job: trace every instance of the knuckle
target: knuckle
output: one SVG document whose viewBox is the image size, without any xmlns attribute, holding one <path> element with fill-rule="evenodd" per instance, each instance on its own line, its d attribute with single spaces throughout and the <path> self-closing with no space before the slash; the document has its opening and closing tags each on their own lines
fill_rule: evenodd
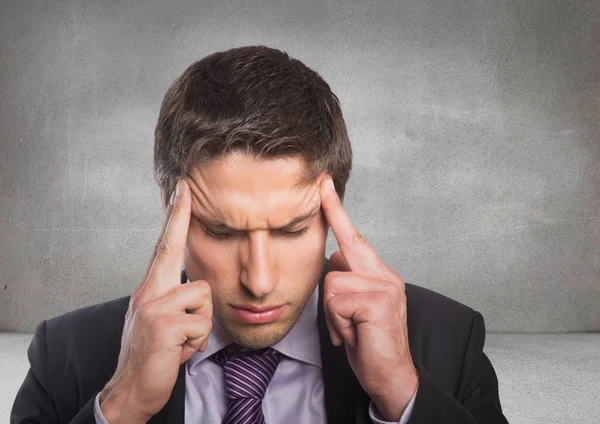
<svg viewBox="0 0 600 424">
<path fill-rule="evenodd" d="M 328 301 L 332 299 L 330 298 L 336 297 L 333 295 L 337 292 L 336 287 L 336 280 L 331 277 L 331 278 L 327 279 L 327 275 L 325 278 L 326 278 L 324 289 L 324 298 L 328 300 Z"/>
<path fill-rule="evenodd" d="M 203 280 L 199 280 L 195 282 L 195 286 L 199 289 L 197 290 L 204 295 L 205 294 L 209 296 L 212 294 L 210 285 L 207 281 Z"/>
<path fill-rule="evenodd" d="M 200 338 L 187 338 L 186 342 L 184 343 L 186 344 L 197 350 L 198 349 L 201 347 L 204 342 L 205 338 L 206 337 L 202 337 Z"/>
<path fill-rule="evenodd" d="M 211 333 L 213 326 L 212 319 L 208 317 L 201 314 L 196 315 L 190 315 L 188 318 L 195 328 L 194 333 L 196 333 L 196 337 L 203 339 L 207 337 Z"/>
<path fill-rule="evenodd" d="M 352 235 L 352 239 L 355 241 L 363 241 L 364 239 L 363 235 L 357 230 L 355 230 Z"/>
<path fill-rule="evenodd" d="M 169 254 L 172 250 L 171 246 L 163 239 L 161 239 L 159 243 L 155 246 L 155 248 L 157 255 L 165 255 Z"/>
<path fill-rule="evenodd" d="M 366 244 L 367 242 L 366 238 L 357 230 L 355 230 L 352 235 L 352 243 L 359 244 Z"/>
<path fill-rule="evenodd" d="M 339 284 L 340 279 L 343 275 L 345 273 L 338 271 L 329 271 L 325 276 L 325 281 L 328 285 L 332 287 L 338 284 Z"/>
<path fill-rule="evenodd" d="M 152 321 L 152 314 L 151 309 L 148 304 L 141 304 L 135 311 L 135 315 L 141 322 L 146 323 Z"/>
<path fill-rule="evenodd" d="M 190 292 L 190 294 L 196 297 L 201 298 L 206 297 L 210 298 L 212 294 L 211 292 L 211 288 L 207 281 L 199 280 L 198 281 L 190 282 L 189 284 L 182 286 L 182 290 L 186 290 Z"/>
<path fill-rule="evenodd" d="M 367 242 L 365 237 L 356 229 L 354 229 L 351 234 L 346 235 L 342 238 L 341 242 L 347 245 L 350 245 L 363 244 Z"/>
<path fill-rule="evenodd" d="M 340 297 L 338 296 L 331 296 L 327 301 L 327 306 L 328 310 L 332 311 L 336 309 L 339 304 L 340 300 Z"/>
<path fill-rule="evenodd" d="M 388 297 L 393 301 L 398 298 L 400 294 L 399 289 L 396 285 L 392 284 L 387 284 L 385 287 L 385 291 Z"/>
<path fill-rule="evenodd" d="M 203 322 L 206 333 L 208 334 L 212 331 L 213 327 L 213 321 L 207 317 L 204 317 Z"/>
</svg>

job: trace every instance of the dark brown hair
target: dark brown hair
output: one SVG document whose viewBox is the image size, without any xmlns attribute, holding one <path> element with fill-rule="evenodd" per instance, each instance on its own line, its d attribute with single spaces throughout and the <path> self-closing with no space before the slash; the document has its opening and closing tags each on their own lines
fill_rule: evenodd
<svg viewBox="0 0 600 424">
<path fill-rule="evenodd" d="M 313 183 L 320 172 L 326 172 L 332 176 L 338 194 L 343 199 L 352 164 L 352 152 L 339 101 L 326 82 L 315 72 L 298 60 L 291 58 L 284 52 L 264 46 L 246 46 L 212 54 L 192 64 L 170 87 L 164 97 L 155 131 L 154 160 L 154 175 L 167 205 L 178 178 L 190 175 L 192 169 L 205 161 L 223 156 L 235 150 L 240 150 L 254 158 L 272 158 L 299 155 L 306 161 L 307 167 L 299 185 Z"/>
</svg>

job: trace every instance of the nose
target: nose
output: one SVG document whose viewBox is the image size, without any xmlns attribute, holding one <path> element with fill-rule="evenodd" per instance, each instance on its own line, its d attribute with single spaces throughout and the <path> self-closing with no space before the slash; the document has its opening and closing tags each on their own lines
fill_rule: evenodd
<svg viewBox="0 0 600 424">
<path fill-rule="evenodd" d="M 269 231 L 249 231 L 246 245 L 242 257 L 244 258 L 241 276 L 240 275 L 241 282 L 255 297 L 260 298 L 264 297 L 270 294 L 277 284 L 278 278 L 274 260 L 271 254 L 270 248 Z"/>
</svg>

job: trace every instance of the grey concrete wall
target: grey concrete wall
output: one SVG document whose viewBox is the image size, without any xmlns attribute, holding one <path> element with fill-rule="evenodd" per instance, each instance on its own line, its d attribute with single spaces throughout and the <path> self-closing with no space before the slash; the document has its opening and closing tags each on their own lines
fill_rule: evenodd
<svg viewBox="0 0 600 424">
<path fill-rule="evenodd" d="M 160 102 L 169 84 L 192 62 L 214 51 L 247 44 L 264 44 L 280 48 L 318 71 L 340 97 L 353 143 L 355 164 L 347 192 L 346 208 L 355 223 L 381 255 L 406 281 L 441 292 L 484 313 L 488 331 L 558 332 L 600 331 L 600 1 L 439 0 L 334 2 L 280 1 L 242 2 L 86 1 L 0 1 L 0 330 L 31 331 L 39 321 L 75 308 L 129 294 L 140 279 L 163 220 L 158 188 L 152 178 L 152 135 Z M 327 252 L 336 248 L 332 238 Z"/>
</svg>

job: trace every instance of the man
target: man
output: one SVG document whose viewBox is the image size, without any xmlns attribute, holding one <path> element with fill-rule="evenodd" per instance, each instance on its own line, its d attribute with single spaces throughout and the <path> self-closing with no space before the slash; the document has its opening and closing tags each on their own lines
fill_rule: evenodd
<svg viewBox="0 0 600 424">
<path fill-rule="evenodd" d="M 281 51 L 256 45 L 213 54 L 191 65 L 169 88 L 162 105 L 155 134 L 155 171 L 167 217 L 143 278 L 132 296 L 81 309 L 40 323 L 28 351 L 31 367 L 13 405 L 11 423 L 372 423 L 507 423 L 501 411 L 496 373 L 483 351 L 485 328 L 481 313 L 429 290 L 409 284 L 383 262 L 350 221 L 341 204 L 351 167 L 351 149 L 338 99 L 319 75 Z M 341 248 L 328 259 L 324 255 L 329 227 Z"/>
</svg>

